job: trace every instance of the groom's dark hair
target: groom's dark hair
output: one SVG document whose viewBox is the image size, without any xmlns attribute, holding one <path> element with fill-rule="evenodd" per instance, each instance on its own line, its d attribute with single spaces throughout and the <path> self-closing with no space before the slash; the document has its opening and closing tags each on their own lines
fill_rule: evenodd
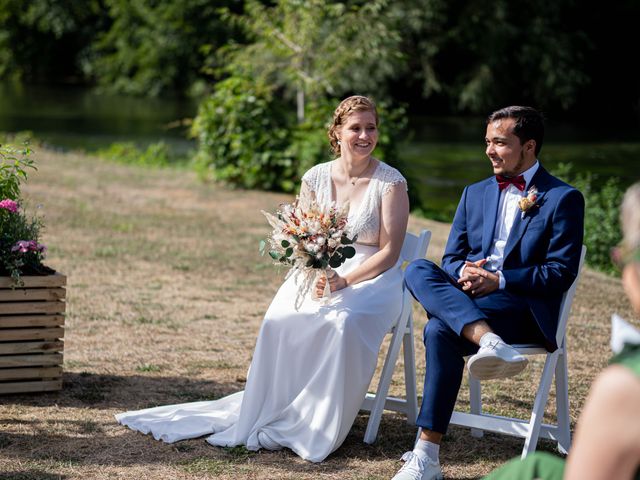
<svg viewBox="0 0 640 480">
<path fill-rule="evenodd" d="M 521 145 L 532 138 L 536 143 L 535 150 L 536 157 L 539 153 L 543 144 L 544 134 L 544 118 L 542 114 L 531 107 L 523 106 L 510 106 L 495 111 L 488 116 L 487 120 L 487 124 L 506 118 L 513 118 L 515 121 L 513 132 L 520 140 Z"/>
</svg>

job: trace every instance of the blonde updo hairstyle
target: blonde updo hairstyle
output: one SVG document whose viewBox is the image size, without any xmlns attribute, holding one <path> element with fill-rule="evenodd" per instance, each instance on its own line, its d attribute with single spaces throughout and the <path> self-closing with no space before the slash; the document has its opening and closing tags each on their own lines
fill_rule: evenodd
<svg viewBox="0 0 640 480">
<path fill-rule="evenodd" d="M 372 100 L 364 96 L 351 96 L 343 100 L 338 106 L 334 112 L 333 116 L 333 120 L 328 130 L 328 135 L 332 151 L 338 156 L 342 155 L 337 133 L 345 123 L 348 116 L 355 112 L 360 112 L 369 111 L 373 113 L 375 118 L 376 126 L 378 126 L 379 119 L 375 104 Z"/>
</svg>

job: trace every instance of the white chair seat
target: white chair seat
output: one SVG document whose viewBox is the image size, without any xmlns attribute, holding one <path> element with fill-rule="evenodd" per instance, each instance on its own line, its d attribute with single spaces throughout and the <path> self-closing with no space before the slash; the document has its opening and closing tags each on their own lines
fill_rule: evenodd
<svg viewBox="0 0 640 480">
<path fill-rule="evenodd" d="M 364 442 L 370 444 L 375 441 L 384 409 L 404 413 L 409 424 L 414 425 L 418 412 L 414 342 L 413 337 L 412 294 L 403 286 L 403 299 L 402 309 L 397 321 L 390 331 L 392 336 L 383 367 L 376 394 L 367 393 L 362 405 L 361 410 L 371 411 L 364 438 Z M 418 237 L 410 233 L 406 233 L 400 256 L 403 262 L 410 262 L 417 259 L 424 258 L 431 238 L 431 231 L 424 229 Z M 387 396 L 401 345 L 403 346 L 404 361 L 405 399 Z"/>
<path fill-rule="evenodd" d="M 561 303 L 556 338 L 558 349 L 551 353 L 540 345 L 530 344 L 512 345 L 523 355 L 546 355 L 545 363 L 534 401 L 531 417 L 527 420 L 482 413 L 481 382 L 469 375 L 470 401 L 470 413 L 454 411 L 449 424 L 471 427 L 471 435 L 480 438 L 485 430 L 525 438 L 525 443 L 521 454 L 522 458 L 535 451 L 539 437 L 555 440 L 561 453 L 568 453 L 571 441 L 568 389 L 568 376 L 566 352 L 566 327 L 586 253 L 586 247 L 583 245 L 577 276 L 570 288 L 564 294 Z M 541 423 L 547 402 L 551 383 L 554 378 L 556 387 L 556 410 L 557 424 L 551 425 Z"/>
</svg>

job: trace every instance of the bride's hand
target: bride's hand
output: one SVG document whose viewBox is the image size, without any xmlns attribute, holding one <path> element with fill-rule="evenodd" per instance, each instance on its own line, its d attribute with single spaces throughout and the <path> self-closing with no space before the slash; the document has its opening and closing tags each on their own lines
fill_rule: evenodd
<svg viewBox="0 0 640 480">
<path fill-rule="evenodd" d="M 329 279 L 330 291 L 333 292 L 340 290 L 346 287 L 347 283 L 345 279 L 338 274 L 333 270 L 327 270 L 327 276 Z M 315 293 L 318 298 L 322 296 L 324 292 L 326 281 L 325 276 L 321 276 L 321 277 L 316 284 Z"/>
</svg>

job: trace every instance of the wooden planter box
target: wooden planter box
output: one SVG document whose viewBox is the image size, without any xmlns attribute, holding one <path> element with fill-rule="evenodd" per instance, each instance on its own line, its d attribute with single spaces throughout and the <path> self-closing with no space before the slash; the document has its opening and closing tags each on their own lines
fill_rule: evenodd
<svg viewBox="0 0 640 480">
<path fill-rule="evenodd" d="M 11 289 L 12 279 L 8 277 L 0 277 L 0 394 L 49 391 L 60 390 L 62 386 L 63 349 L 66 276 L 59 274 L 44 276 L 23 276 L 24 286 Z"/>
</svg>

